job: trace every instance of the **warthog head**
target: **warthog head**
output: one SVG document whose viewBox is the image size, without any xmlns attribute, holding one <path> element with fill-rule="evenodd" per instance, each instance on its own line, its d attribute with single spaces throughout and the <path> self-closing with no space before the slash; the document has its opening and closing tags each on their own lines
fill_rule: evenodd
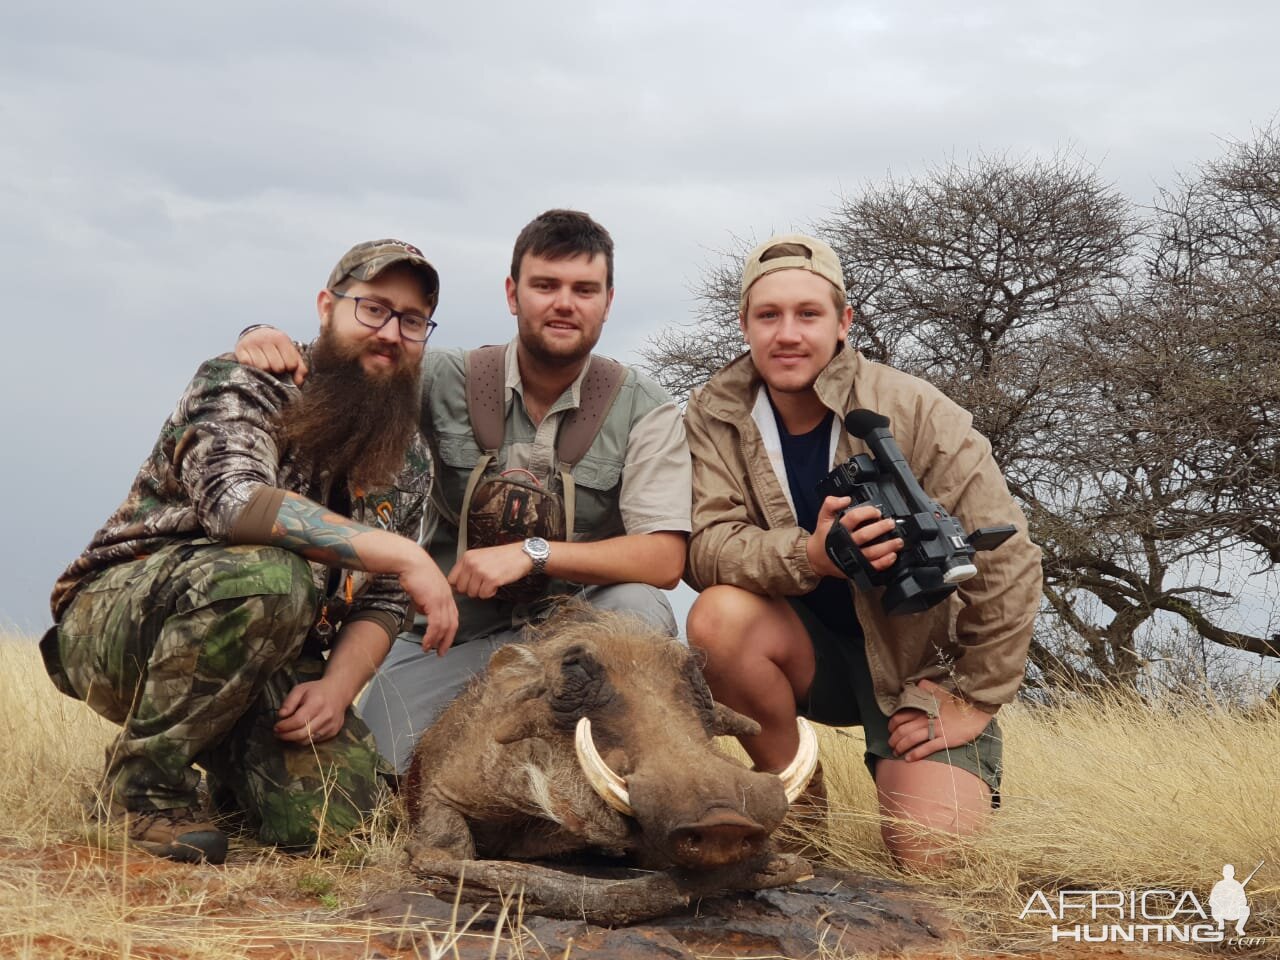
<svg viewBox="0 0 1280 960">
<path fill-rule="evenodd" d="M 767 852 L 769 837 L 812 772 L 817 748 L 811 729 L 802 722 L 800 752 L 782 775 L 754 772 L 717 749 L 714 736 L 758 733 L 758 724 L 713 700 L 690 650 L 634 618 L 572 604 L 522 643 L 509 645 L 493 655 L 487 673 L 456 700 L 419 742 L 407 780 L 406 798 L 415 833 L 410 850 L 415 863 L 443 857 L 538 858 L 584 850 L 633 855 L 645 866 L 712 870 L 757 859 Z"/>
</svg>

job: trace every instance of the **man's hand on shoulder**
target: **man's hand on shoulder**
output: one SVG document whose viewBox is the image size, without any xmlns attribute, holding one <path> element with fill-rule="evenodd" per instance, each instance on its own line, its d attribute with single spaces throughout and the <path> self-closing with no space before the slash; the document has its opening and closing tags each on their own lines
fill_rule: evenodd
<svg viewBox="0 0 1280 960">
<path fill-rule="evenodd" d="M 934 698 L 937 704 L 936 717 L 930 718 L 926 712 L 915 708 L 898 709 L 889 719 L 889 745 L 897 756 L 909 762 L 919 760 L 947 748 L 955 748 L 971 742 L 980 735 L 992 718 L 992 714 L 980 708 L 927 679 L 921 679 L 917 685 L 920 690 Z"/>
<path fill-rule="evenodd" d="M 879 510 L 873 506 L 863 505 L 847 511 L 838 521 L 851 532 L 852 539 L 876 571 L 883 571 L 892 566 L 904 544 L 900 537 L 866 547 L 872 541 L 895 530 L 893 518 L 881 518 Z M 810 566 L 814 572 L 822 576 L 843 577 L 844 573 L 827 556 L 825 545 L 828 533 L 839 511 L 849 506 L 851 497 L 827 497 L 820 508 L 815 528 L 806 545 L 806 552 Z"/>
<path fill-rule="evenodd" d="M 278 374 L 291 374 L 296 385 L 301 386 L 308 372 L 308 368 L 296 346 L 285 333 L 270 326 L 260 326 L 247 332 L 235 343 L 235 360 L 244 365 Z"/>
</svg>

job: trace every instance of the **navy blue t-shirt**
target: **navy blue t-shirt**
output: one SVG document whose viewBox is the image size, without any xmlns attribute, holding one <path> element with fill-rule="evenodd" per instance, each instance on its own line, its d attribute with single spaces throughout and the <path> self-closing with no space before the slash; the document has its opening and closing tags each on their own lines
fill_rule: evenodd
<svg viewBox="0 0 1280 960">
<path fill-rule="evenodd" d="M 830 471 L 830 440 L 834 413 L 830 411 L 813 430 L 795 436 L 788 432 L 781 417 L 770 401 L 780 439 L 787 479 L 799 526 L 813 534 L 823 498 L 817 493 L 817 485 Z M 815 590 L 799 599 L 830 629 L 845 636 L 862 636 L 854 609 L 848 579 L 841 577 L 823 577 Z"/>
</svg>

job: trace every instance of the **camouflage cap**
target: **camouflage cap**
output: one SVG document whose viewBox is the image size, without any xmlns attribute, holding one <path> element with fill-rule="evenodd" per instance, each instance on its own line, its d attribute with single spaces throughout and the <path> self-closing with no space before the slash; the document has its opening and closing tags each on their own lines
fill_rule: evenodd
<svg viewBox="0 0 1280 960">
<path fill-rule="evenodd" d="M 328 287 L 334 289 L 349 278 L 361 281 L 370 281 L 393 264 L 404 263 L 414 268 L 423 279 L 432 308 L 438 304 L 439 288 L 438 273 L 415 246 L 396 239 L 382 239 L 359 243 L 353 247 L 342 257 L 329 276 Z"/>
<path fill-rule="evenodd" d="M 834 250 L 825 241 L 803 234 L 792 233 L 777 235 L 754 248 L 746 259 L 741 283 L 740 310 L 745 310 L 749 288 L 762 277 L 771 272 L 786 269 L 805 269 L 822 277 L 836 287 L 842 297 L 846 295 L 841 264 Z M 790 247 L 771 256 L 766 256 L 777 246 Z"/>
</svg>

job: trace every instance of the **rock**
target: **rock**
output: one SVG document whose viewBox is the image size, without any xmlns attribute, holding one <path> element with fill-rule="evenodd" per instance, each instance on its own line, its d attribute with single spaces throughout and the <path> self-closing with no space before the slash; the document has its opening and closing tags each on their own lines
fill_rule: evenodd
<svg viewBox="0 0 1280 960">
<path fill-rule="evenodd" d="M 680 959 L 709 954 L 746 957 L 768 954 L 796 959 L 854 953 L 872 955 L 913 949 L 938 951 L 955 935 L 948 921 L 906 886 L 824 866 L 811 878 L 787 886 L 746 893 L 705 896 L 661 918 L 610 928 L 581 921 L 532 916 L 525 905 L 519 944 L 497 954 L 556 960 L 567 955 L 598 955 L 623 960 Z M 385 944 L 396 949 L 439 947 L 454 915 L 455 891 L 440 888 L 438 897 L 420 888 L 382 893 L 353 915 L 358 919 L 373 919 L 389 925 L 405 920 L 405 931 L 382 937 Z M 458 955 L 465 960 L 489 957 L 502 900 L 495 896 L 488 900 L 457 905 L 458 928 L 470 923 L 467 936 L 458 941 Z M 497 934 L 506 938 L 512 932 L 506 928 Z"/>
<path fill-rule="evenodd" d="M 671 933 L 648 924 L 612 929 L 582 925 L 584 929 L 570 938 L 559 932 L 557 926 L 568 926 L 569 922 L 534 917 L 525 919 L 525 928 L 538 949 L 531 951 L 526 943 L 524 955 L 538 957 L 544 954 L 550 960 L 558 960 L 563 957 L 590 956 L 608 957 L 612 960 L 695 960 L 697 955 L 689 950 Z"/>
<path fill-rule="evenodd" d="M 814 878 L 784 888 L 760 891 L 753 894 L 702 901 L 695 911 L 685 911 L 652 922 L 654 926 L 670 931 L 675 938 L 698 953 L 737 956 L 769 953 L 794 958 L 851 953 L 875 955 L 880 952 L 940 948 L 953 933 L 948 922 L 935 910 L 915 897 L 907 887 L 823 867 Z"/>
</svg>

